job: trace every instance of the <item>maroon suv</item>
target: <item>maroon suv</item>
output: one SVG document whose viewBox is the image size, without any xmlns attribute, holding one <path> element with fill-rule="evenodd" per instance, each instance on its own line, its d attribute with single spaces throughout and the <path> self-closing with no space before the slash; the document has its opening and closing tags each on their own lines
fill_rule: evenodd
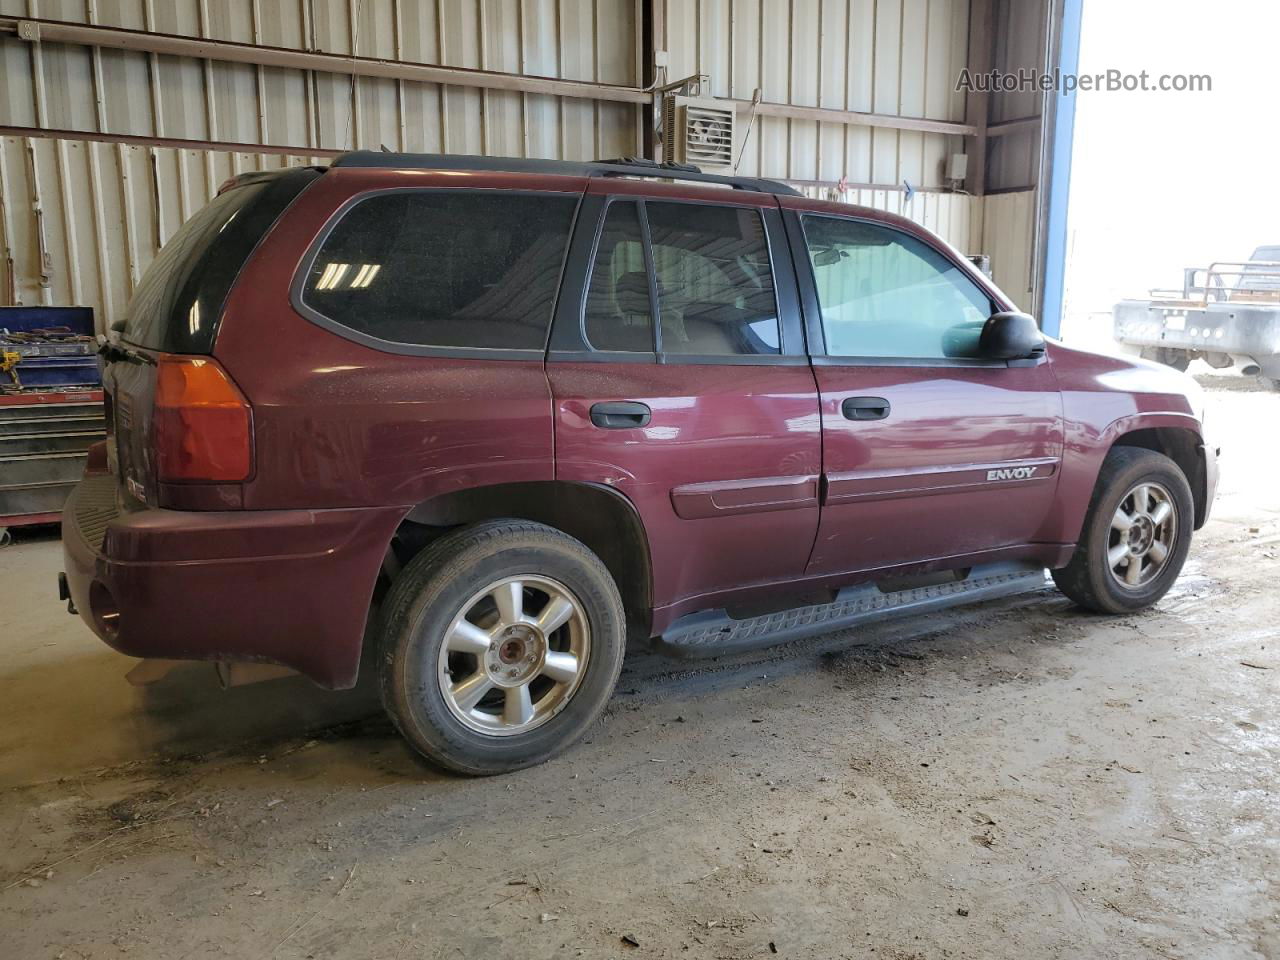
<svg viewBox="0 0 1280 960">
<path fill-rule="evenodd" d="M 352 687 L 365 643 L 376 644 L 385 706 L 411 745 L 442 766 L 472 774 L 501 772 L 547 759 L 582 735 L 611 696 L 629 633 L 676 653 L 716 653 L 1021 588 L 1049 567 L 1062 591 L 1088 609 L 1116 613 L 1148 607 L 1170 588 L 1215 494 L 1216 461 L 1203 436 L 1196 384 L 1167 368 L 1078 351 L 1042 337 L 1033 322 L 954 250 L 914 223 L 879 211 L 805 199 L 781 184 L 629 161 L 585 163 L 354 153 L 327 167 L 237 177 L 163 248 L 103 351 L 111 433 L 65 508 L 65 595 L 104 641 L 134 657 L 284 664 L 328 688 Z"/>
</svg>

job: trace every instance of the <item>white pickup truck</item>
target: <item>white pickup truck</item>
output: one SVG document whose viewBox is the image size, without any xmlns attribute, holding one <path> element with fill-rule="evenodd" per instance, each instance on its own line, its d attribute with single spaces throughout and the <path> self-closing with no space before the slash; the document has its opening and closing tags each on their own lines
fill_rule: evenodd
<svg viewBox="0 0 1280 960">
<path fill-rule="evenodd" d="M 1267 386 L 1280 391 L 1280 245 L 1259 246 L 1247 262 L 1217 262 L 1205 267 L 1185 268 L 1182 290 L 1152 290 L 1148 299 L 1126 299 L 1115 305 L 1113 312 L 1113 335 L 1118 342 L 1137 349 L 1143 357 L 1183 370 L 1197 357 L 1219 370 L 1235 366 L 1245 375 L 1256 376 Z"/>
</svg>

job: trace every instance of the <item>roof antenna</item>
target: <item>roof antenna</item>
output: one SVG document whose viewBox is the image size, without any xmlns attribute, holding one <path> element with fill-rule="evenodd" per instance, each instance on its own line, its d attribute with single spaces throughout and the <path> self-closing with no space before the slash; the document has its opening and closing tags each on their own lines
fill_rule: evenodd
<svg viewBox="0 0 1280 960">
<path fill-rule="evenodd" d="M 743 138 L 739 153 L 737 162 L 733 164 L 733 172 L 736 174 L 746 152 L 746 147 L 751 135 L 757 109 L 762 100 L 762 92 L 760 88 L 754 88 L 750 111 L 747 123 L 747 128 Z"/>
</svg>

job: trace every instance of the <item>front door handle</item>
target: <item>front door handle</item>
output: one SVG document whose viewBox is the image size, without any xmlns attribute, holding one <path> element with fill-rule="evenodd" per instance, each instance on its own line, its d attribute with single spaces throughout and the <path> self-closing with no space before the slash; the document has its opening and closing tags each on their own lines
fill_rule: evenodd
<svg viewBox="0 0 1280 960">
<path fill-rule="evenodd" d="M 844 418 L 852 420 L 877 420 L 886 418 L 891 410 L 889 402 L 885 399 L 880 397 L 861 396 L 859 397 L 847 397 L 842 404 L 842 411 Z"/>
<path fill-rule="evenodd" d="M 651 410 L 646 404 L 632 401 L 597 402 L 590 409 L 590 417 L 593 424 L 598 427 L 608 429 L 625 429 L 643 427 L 649 424 L 651 417 Z"/>
</svg>

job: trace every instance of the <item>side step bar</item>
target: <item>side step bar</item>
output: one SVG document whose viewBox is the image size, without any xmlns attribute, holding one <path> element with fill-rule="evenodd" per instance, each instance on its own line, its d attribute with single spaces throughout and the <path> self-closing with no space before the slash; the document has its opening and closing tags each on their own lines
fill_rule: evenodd
<svg viewBox="0 0 1280 960">
<path fill-rule="evenodd" d="M 653 650 L 666 655 L 685 658 L 712 657 L 780 644 L 861 624 L 1034 591 L 1045 585 L 1045 569 L 1033 564 L 1009 562 L 974 567 L 964 580 L 887 592 L 872 582 L 842 589 L 831 603 L 794 608 L 747 619 L 731 619 L 723 610 L 703 611 L 680 618 L 660 637 L 653 641 Z"/>
</svg>

